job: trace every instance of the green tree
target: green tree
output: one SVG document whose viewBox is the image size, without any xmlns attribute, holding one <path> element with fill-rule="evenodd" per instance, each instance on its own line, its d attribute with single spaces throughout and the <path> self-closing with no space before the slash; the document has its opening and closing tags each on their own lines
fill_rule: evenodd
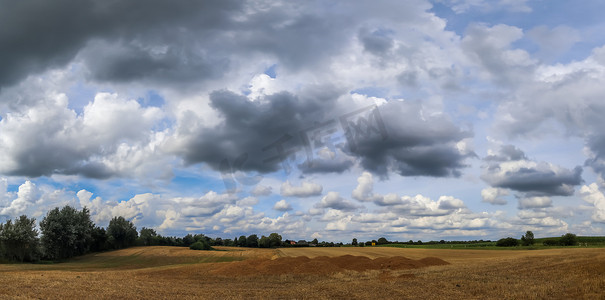
<svg viewBox="0 0 605 300">
<path fill-rule="evenodd" d="M 182 239 L 183 243 L 183 246 L 188 247 L 192 244 L 196 242 L 193 235 L 192 234 L 188 234 Z"/>
<path fill-rule="evenodd" d="M 157 243 L 157 235 L 156 230 L 144 227 L 140 230 L 139 237 L 139 238 L 141 245 L 148 246 L 156 245 Z M 184 245 L 187 246 L 189 245 Z"/>
<path fill-rule="evenodd" d="M 6 224 L 0 226 L 0 253 L 8 260 L 23 262 L 24 261 L 36 261 L 39 257 L 39 245 L 38 232 L 35 228 L 35 218 L 28 219 L 24 214 L 18 218 L 16 218 L 14 223 L 9 219 Z"/>
<path fill-rule="evenodd" d="M 316 238 L 314 238 L 311 243 L 312 244 L 318 245 L 319 243 L 318 239 Z"/>
<path fill-rule="evenodd" d="M 107 228 L 107 233 L 109 242 L 114 249 L 120 249 L 132 246 L 135 244 L 138 234 L 136 228 L 132 222 L 127 220 L 124 217 L 120 216 L 118 217 L 114 217 L 110 222 Z"/>
<path fill-rule="evenodd" d="M 259 247 L 264 248 L 268 248 L 270 247 L 270 243 L 269 239 L 266 236 L 262 235 L 259 241 Z"/>
<path fill-rule="evenodd" d="M 527 231 L 526 234 L 521 237 L 521 244 L 524 246 L 530 246 L 534 244 L 534 235 L 532 231 Z"/>
<path fill-rule="evenodd" d="M 63 259 L 85 254 L 89 251 L 92 240 L 92 233 L 94 225 L 90 218 L 90 214 L 88 208 L 83 208 L 81 212 L 70 206 L 66 206 L 61 209 L 56 208 L 48 212 L 44 218 L 40 223 L 40 227 L 42 235 L 41 241 L 47 257 L 51 259 Z"/>
<path fill-rule="evenodd" d="M 270 246 L 269 246 L 270 248 L 279 247 L 282 245 L 282 236 L 276 233 L 271 233 L 268 238 L 269 240 Z"/>
<path fill-rule="evenodd" d="M 390 243 L 389 242 L 386 238 L 382 237 L 378 239 L 376 244 L 379 245 L 386 244 Z"/>
<path fill-rule="evenodd" d="M 352 243 L 353 246 L 357 246 L 358 245 L 358 241 L 357 238 L 353 238 Z"/>
<path fill-rule="evenodd" d="M 577 242 L 577 237 L 576 235 L 571 233 L 568 233 L 564 235 L 559 239 L 560 244 L 564 246 L 572 246 L 577 245 L 578 241 Z"/>
<path fill-rule="evenodd" d="M 246 247 L 246 236 L 243 235 L 239 237 L 237 245 L 241 247 Z"/>
<path fill-rule="evenodd" d="M 107 235 L 105 229 L 101 227 L 94 227 L 91 232 L 92 241 L 90 246 L 90 250 L 91 252 L 95 252 L 104 251 L 108 249 L 107 240 Z"/>
<path fill-rule="evenodd" d="M 248 236 L 246 240 L 246 246 L 249 247 L 254 247 L 254 248 L 258 247 L 258 236 L 255 234 L 251 234 L 253 235 Z"/>
</svg>

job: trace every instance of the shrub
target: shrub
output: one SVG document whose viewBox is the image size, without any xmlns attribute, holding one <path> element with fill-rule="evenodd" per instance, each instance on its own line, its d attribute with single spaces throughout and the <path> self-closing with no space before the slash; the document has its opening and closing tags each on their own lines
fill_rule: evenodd
<svg viewBox="0 0 605 300">
<path fill-rule="evenodd" d="M 519 241 L 517 239 L 510 237 L 506 237 L 508 238 L 503 238 L 497 241 L 496 246 L 503 247 L 510 247 L 517 246 L 519 245 Z"/>
<path fill-rule="evenodd" d="M 195 250 L 212 250 L 212 247 L 204 240 L 200 240 L 190 245 L 190 249 Z"/>
<path fill-rule="evenodd" d="M 559 245 L 559 241 L 555 239 L 546 239 L 548 240 L 544 240 L 543 245 L 546 246 L 557 246 Z"/>
</svg>

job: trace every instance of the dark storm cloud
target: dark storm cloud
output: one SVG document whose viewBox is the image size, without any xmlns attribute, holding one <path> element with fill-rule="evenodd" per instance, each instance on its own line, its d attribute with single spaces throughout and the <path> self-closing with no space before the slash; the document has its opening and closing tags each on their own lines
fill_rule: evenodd
<svg viewBox="0 0 605 300">
<path fill-rule="evenodd" d="M 350 169 L 354 164 L 354 159 L 348 158 L 326 159 L 316 159 L 310 164 L 305 163 L 298 165 L 299 169 L 305 174 L 310 173 L 342 173 Z"/>
<path fill-rule="evenodd" d="M 210 96 L 212 107 L 222 116 L 223 120 L 219 125 L 209 128 L 203 128 L 192 137 L 187 146 L 181 153 L 187 163 L 205 162 L 215 169 L 221 169 L 221 163 L 225 158 L 235 169 L 246 171 L 270 172 L 275 171 L 282 167 L 281 163 L 302 148 L 302 143 L 297 133 L 311 124 L 322 121 L 331 116 L 338 94 L 330 93 L 328 88 L 323 87 L 321 94 L 302 99 L 292 94 L 285 92 L 278 93 L 257 101 L 251 101 L 243 95 L 239 95 L 229 91 L 214 91 Z"/>
<path fill-rule="evenodd" d="M 380 106 L 378 115 L 384 125 L 386 135 L 352 133 L 351 139 L 347 139 L 342 151 L 331 152 L 325 149 L 329 154 L 319 154 L 311 163 L 289 164 L 290 158 L 304 152 L 305 146 L 299 136 L 301 130 L 330 119 L 340 120 L 353 114 L 344 112 L 356 109 L 348 105 L 346 110 L 335 101 L 340 94 L 334 88 L 316 88 L 317 93 L 298 96 L 283 92 L 251 102 L 247 97 L 227 91 L 218 91 L 211 94 L 211 105 L 224 119 L 216 126 L 201 129 L 188 137 L 184 147 L 177 151 L 188 164 L 204 162 L 217 170 L 230 169 L 266 173 L 298 166 L 303 173 L 339 173 L 348 169 L 359 159 L 363 168 L 386 177 L 390 171 L 406 176 L 459 176 L 460 170 L 466 166 L 463 160 L 476 155 L 471 152 L 466 153 L 459 150 L 457 143 L 473 134 L 459 128 L 443 115 L 422 117 L 421 105 L 395 101 Z M 377 120 L 367 117 L 366 121 L 371 123 Z M 362 112 L 375 111 L 362 108 Z"/>
<path fill-rule="evenodd" d="M 572 170 L 565 169 L 559 172 L 548 170 L 543 170 L 535 168 L 521 168 L 515 171 L 507 172 L 505 177 L 499 180 L 489 182 L 494 186 L 502 188 L 507 188 L 537 196 L 542 195 L 551 195 L 568 196 L 573 195 L 574 191 L 573 187 L 582 183 L 582 168 L 578 166 Z"/>
<path fill-rule="evenodd" d="M 20 167 L 7 174 L 17 176 L 26 176 L 32 178 L 43 176 L 50 176 L 54 174 L 75 175 L 81 175 L 85 177 L 99 179 L 105 179 L 115 175 L 114 171 L 108 169 L 104 164 L 96 162 L 87 162 L 85 157 L 80 153 L 74 153 L 64 148 L 60 150 L 61 146 L 51 149 L 46 148 L 36 149 L 29 149 L 32 151 L 22 152 L 15 156 L 15 161 Z M 74 160 L 74 158 L 82 158 L 82 160 Z"/>
<path fill-rule="evenodd" d="M 140 33 L 163 30 L 172 27 L 167 33 L 176 31 L 179 25 L 186 24 L 207 30 L 225 25 L 231 20 L 226 14 L 239 11 L 242 5 L 231 1 L 180 1 L 168 2 L 156 0 L 148 1 L 105 1 L 87 0 L 77 1 L 71 0 L 43 1 L 38 0 L 10 1 L 1 0 L 0 5 L 0 48 L 0 87 L 13 84 L 30 74 L 43 71 L 48 68 L 60 67 L 72 60 L 81 49 L 92 39 L 103 39 L 113 41 L 134 40 L 139 36 L 146 36 Z M 135 65 L 142 60 L 133 56 L 137 51 L 131 51 L 128 55 L 117 60 L 128 65 Z M 145 68 L 166 69 L 166 65 L 156 61 Z M 120 69 L 108 73 L 120 75 L 123 66 L 109 60 L 109 65 L 114 65 Z M 95 61 L 96 57 L 87 57 Z"/>
<path fill-rule="evenodd" d="M 0 56 L 0 87 L 12 85 L 30 74 L 41 72 L 49 68 L 64 66 L 76 57 L 80 58 L 88 69 L 90 77 L 95 80 L 114 82 L 127 82 L 135 80 L 151 80 L 157 83 L 173 84 L 219 77 L 230 68 L 230 60 L 236 57 L 249 57 L 253 55 L 271 55 L 280 61 L 280 66 L 295 69 L 324 65 L 327 55 L 340 53 L 338 49 L 345 44 L 347 35 L 343 31 L 347 22 L 344 18 L 319 15 L 292 4 L 269 6 L 265 8 L 236 1 L 132 1 L 60 0 L 51 2 L 30 0 L 22 1 L 0 1 L 0 42 L 2 46 Z M 334 13 L 329 10 L 324 14 Z"/>
<path fill-rule="evenodd" d="M 336 2 L 319 10 L 310 3 L 260 3 L 225 0 L 203 1 L 186 0 L 169 2 L 157 0 L 143 1 L 60 0 L 54 1 L 29 0 L 17 1 L 0 0 L 0 52 L 0 87 L 12 85 L 29 75 L 41 72 L 49 68 L 61 67 L 78 57 L 88 69 L 92 79 L 113 82 L 148 80 L 158 83 L 174 84 L 208 78 L 217 78 L 231 69 L 234 59 L 240 64 L 256 55 L 274 58 L 284 68 L 297 69 L 320 68 L 325 66 L 331 56 L 340 54 L 357 30 L 351 23 L 350 16 L 355 15 L 359 24 L 375 19 L 409 23 L 425 20 L 420 16 L 431 7 L 422 1 L 401 3 L 388 1 L 352 6 L 347 2 Z M 367 51 L 379 53 L 386 51 L 392 43 L 387 36 L 369 32 L 361 36 Z"/>
<path fill-rule="evenodd" d="M 489 183 L 493 187 L 505 188 L 525 193 L 525 196 L 531 197 L 542 196 L 569 196 L 574 194 L 574 186 L 582 183 L 582 169 L 579 165 L 573 169 L 569 169 L 557 166 L 544 162 L 536 162 L 528 160 L 523 152 L 519 149 L 511 145 L 503 145 L 498 154 L 487 156 L 484 160 L 488 163 L 485 167 L 482 179 Z"/>
<path fill-rule="evenodd" d="M 400 101 L 392 101 L 379 107 L 379 112 L 387 133 L 385 138 L 377 134 L 371 135 L 362 135 L 351 153 L 361 158 L 361 164 L 365 169 L 386 177 L 390 170 L 404 176 L 431 176 L 435 177 L 460 176 L 460 169 L 466 167 L 465 159 L 476 156 L 473 152 L 464 153 L 458 149 L 457 143 L 472 136 L 471 132 L 463 130 L 457 126 L 444 115 L 424 115 L 421 105 Z"/>
<path fill-rule="evenodd" d="M 127 82 L 135 80 L 144 80 L 148 79 L 157 81 L 173 83 L 188 83 L 209 78 L 217 78 L 221 76 L 222 72 L 228 68 L 230 61 L 226 58 L 209 58 L 205 55 L 181 44 L 177 46 L 173 45 L 162 49 L 162 53 L 154 53 L 141 45 L 130 44 L 124 45 L 91 43 L 96 46 L 89 47 L 84 51 L 83 56 L 87 57 L 88 67 L 93 78 L 100 81 L 106 81 Z"/>
</svg>

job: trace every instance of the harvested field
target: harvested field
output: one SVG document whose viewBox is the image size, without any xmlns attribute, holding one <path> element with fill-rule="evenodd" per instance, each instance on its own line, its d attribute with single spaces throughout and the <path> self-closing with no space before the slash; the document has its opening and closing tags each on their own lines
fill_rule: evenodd
<svg viewBox="0 0 605 300">
<path fill-rule="evenodd" d="M 226 299 L 271 298 L 336 298 L 365 299 L 369 298 L 424 299 L 544 299 L 602 299 L 605 294 L 605 251 L 601 249 L 561 249 L 526 251 L 457 250 L 382 248 L 315 248 L 263 249 L 223 248 L 218 251 L 193 251 L 185 248 L 163 247 L 130 248 L 129 249 L 85 256 L 66 263 L 47 265 L 17 264 L 0 265 L 0 298 L 48 298 L 53 299 L 76 298 L 102 299 L 115 298 L 137 299 L 168 298 L 215 298 Z"/>
<path fill-rule="evenodd" d="M 418 260 L 414 260 L 399 256 L 389 257 L 383 257 L 372 259 L 365 256 L 359 256 L 346 255 L 334 257 L 322 256 L 311 258 L 305 256 L 291 257 L 282 257 L 274 259 L 267 259 L 240 261 L 222 265 L 211 271 L 212 274 L 229 276 L 272 275 L 295 274 L 332 274 L 347 271 L 354 271 L 361 272 L 369 270 L 397 270 L 414 269 L 431 266 L 442 265 L 447 265 L 448 263 L 438 258 L 431 257 Z"/>
</svg>

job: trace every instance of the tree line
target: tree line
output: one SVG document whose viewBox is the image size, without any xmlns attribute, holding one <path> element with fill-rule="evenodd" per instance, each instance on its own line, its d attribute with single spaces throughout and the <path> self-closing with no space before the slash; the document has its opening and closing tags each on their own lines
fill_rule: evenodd
<svg viewBox="0 0 605 300">
<path fill-rule="evenodd" d="M 0 261 L 31 262 L 42 260 L 60 261 L 93 252 L 98 252 L 125 248 L 133 246 L 176 246 L 189 247 L 196 250 L 210 250 L 214 246 L 228 246 L 269 248 L 293 246 L 342 246 L 337 243 L 319 242 L 315 239 L 309 242 L 303 240 L 296 242 L 288 240 L 282 240 L 282 236 L 277 233 L 272 233 L 267 236 L 253 234 L 232 239 L 212 238 L 202 234 L 188 234 L 184 237 L 162 236 L 153 229 L 143 227 L 139 232 L 132 222 L 120 216 L 111 219 L 107 228 L 96 226 L 91 219 L 90 211 L 86 208 L 79 210 L 69 206 L 61 208 L 55 208 L 47 213 L 45 217 L 39 222 L 39 231 L 36 226 L 36 219 L 24 215 L 0 225 Z"/>
<path fill-rule="evenodd" d="M 95 225 L 91 220 L 89 210 L 85 208 L 78 210 L 70 206 L 66 206 L 60 209 L 56 208 L 48 212 L 39 225 L 41 236 L 40 238 L 35 218 L 29 218 L 24 215 L 0 225 L 0 258 L 7 261 L 30 262 L 42 259 L 51 260 L 61 260 L 88 253 L 114 249 L 120 249 L 134 245 L 138 237 L 138 233 L 133 223 L 121 217 L 114 217 L 109 223 L 107 229 Z"/>
<path fill-rule="evenodd" d="M 508 237 L 500 239 L 496 242 L 496 246 L 503 247 L 513 247 L 521 245 L 524 246 L 532 246 L 535 244 L 535 240 L 534 235 L 532 231 L 527 231 L 526 234 L 522 235 L 520 240 L 516 239 L 512 237 Z M 578 238 L 575 234 L 571 233 L 567 233 L 558 238 L 552 238 L 546 239 L 541 243 L 545 246 L 574 246 L 578 244 Z"/>
</svg>

